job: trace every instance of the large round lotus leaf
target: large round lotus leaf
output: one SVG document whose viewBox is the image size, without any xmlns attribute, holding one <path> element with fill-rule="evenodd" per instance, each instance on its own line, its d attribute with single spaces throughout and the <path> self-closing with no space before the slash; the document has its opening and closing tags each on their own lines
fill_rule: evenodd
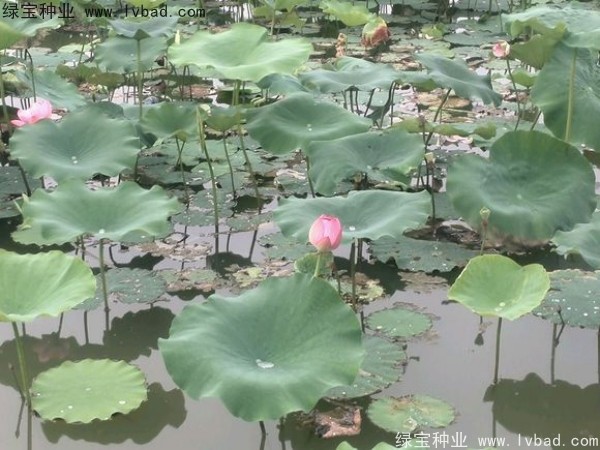
<svg viewBox="0 0 600 450">
<path fill-rule="evenodd" d="M 322 0 L 319 6 L 323 11 L 324 13 L 335 17 L 346 25 L 351 27 L 365 24 L 375 15 L 369 11 L 365 5 L 361 4 L 356 5 L 346 1 L 330 0 Z"/>
<path fill-rule="evenodd" d="M 350 178 L 357 173 L 366 173 L 369 179 L 381 181 L 390 180 L 408 183 L 410 174 L 415 170 L 423 159 L 424 151 L 422 137 L 397 128 L 382 132 L 370 132 L 352 135 L 332 140 L 312 142 L 305 150 L 310 159 L 311 168 L 308 175 L 313 179 L 315 190 L 324 195 L 332 195 L 338 183 L 346 178 Z"/>
<path fill-rule="evenodd" d="M 571 229 L 576 223 L 587 222 L 595 208 L 595 177 L 591 166 L 576 148 L 545 133 L 519 131 L 506 133 L 491 146 L 489 160 L 472 154 L 457 158 L 448 171 L 447 191 L 455 209 L 472 226 L 479 227 L 481 223 L 480 210 L 485 207 L 491 211 L 489 219 L 489 230 L 500 235 L 508 235 L 524 241 L 550 239 L 557 230 Z"/>
<path fill-rule="evenodd" d="M 570 326 L 590 328 L 597 330 L 600 326 L 600 299 L 597 294 L 600 290 L 600 271 L 588 272 L 577 270 L 561 270 L 550 273 L 551 288 L 540 307 L 533 311 L 535 315 L 551 321 L 559 325 L 566 324 Z"/>
<path fill-rule="evenodd" d="M 32 76 L 30 71 L 18 70 L 14 72 L 17 79 L 27 88 L 29 92 L 33 93 L 34 88 L 38 98 L 42 98 L 47 100 L 52 104 L 55 109 L 61 108 L 71 111 L 86 105 L 86 98 L 78 91 L 77 86 L 73 83 L 69 82 L 55 72 L 50 70 L 36 70 Z"/>
<path fill-rule="evenodd" d="M 303 84 L 312 89 L 315 89 L 322 93 L 331 93 L 344 91 L 352 87 L 353 88 L 364 91 L 370 91 L 374 89 L 382 89 L 387 91 L 394 82 L 401 76 L 393 67 L 387 65 L 370 63 L 366 66 L 358 66 L 347 61 L 354 58 L 346 58 L 340 60 L 336 66 L 335 70 L 318 69 L 299 74 L 298 77 Z"/>
<path fill-rule="evenodd" d="M 391 397 L 376 399 L 369 406 L 367 410 L 367 415 L 374 424 L 389 432 L 398 433 L 410 433 L 416 430 L 426 428 L 441 428 L 450 425 L 456 416 L 452 406 L 441 400 L 423 395 L 410 395 L 398 398 Z"/>
<path fill-rule="evenodd" d="M 127 73 L 138 71 L 137 53 L 137 41 L 133 39 L 120 36 L 113 36 L 98 44 L 95 49 L 96 60 L 100 68 L 107 71 L 121 73 Z M 155 61 L 159 55 L 165 54 L 168 46 L 167 39 L 163 37 L 154 37 L 145 39 L 141 43 L 141 56 L 140 60 L 141 66 L 144 71 L 148 71 L 155 65 Z"/>
<path fill-rule="evenodd" d="M 598 50 L 570 48 L 560 42 L 555 48 L 551 58 L 543 67 L 532 90 L 532 102 L 541 109 L 544 115 L 544 123 L 559 139 L 565 139 L 570 106 L 572 106 L 571 127 L 569 142 L 575 144 L 585 144 L 600 152 L 600 130 L 595 119 L 600 116 L 600 69 L 597 64 L 598 58 Z M 570 98 L 571 91 L 570 86 L 571 72 L 575 63 L 572 91 L 574 97 Z"/>
<path fill-rule="evenodd" d="M 178 17 L 158 17 L 154 18 L 145 18 L 142 20 L 113 20 L 109 22 L 117 34 L 138 40 L 146 39 L 150 37 L 170 37 L 174 34 L 178 20 Z"/>
<path fill-rule="evenodd" d="M 51 193 L 38 189 L 28 201 L 23 204 L 22 208 L 24 220 L 18 231 L 12 234 L 13 239 L 21 243 L 43 245 L 59 244 L 70 242 L 83 235 L 93 235 L 99 239 L 122 240 L 126 241 L 128 237 L 160 237 L 172 230 L 167 218 L 179 210 L 179 204 L 175 198 L 169 198 L 162 188 L 155 186 L 148 191 L 131 182 L 125 182 L 114 188 L 102 188 L 95 191 L 88 190 L 83 183 L 71 181 L 60 185 Z"/>
<path fill-rule="evenodd" d="M 367 317 L 366 324 L 369 329 L 382 333 L 392 338 L 408 338 L 422 334 L 429 330 L 432 326 L 432 322 L 431 317 L 402 305 L 398 304 L 392 308 L 374 312 Z"/>
<path fill-rule="evenodd" d="M 16 20 L 11 20 L 5 12 L 0 20 L 0 49 L 7 49 L 22 39 L 34 36 L 40 28 L 57 28 L 62 25 L 62 21 L 57 15 L 49 19 L 43 20 L 39 18 L 26 19 L 25 17 L 20 17 Z"/>
<path fill-rule="evenodd" d="M 550 278 L 542 265 L 536 264 L 521 266 L 509 258 L 501 255 L 483 255 L 474 258 L 470 261 L 450 289 L 448 295 L 449 299 L 457 301 L 481 316 L 495 316 L 512 320 L 516 319 L 530 312 L 540 305 L 550 287 Z"/>
<path fill-rule="evenodd" d="M 353 383 L 349 385 L 336 387 L 328 391 L 325 396 L 331 398 L 354 398 L 369 395 L 381 391 L 400 379 L 401 373 L 399 366 L 406 361 L 407 355 L 399 346 L 379 337 L 366 335 L 363 339 L 363 342 L 366 354 L 357 376 Z"/>
<path fill-rule="evenodd" d="M 571 254 L 578 254 L 584 259 L 587 264 L 596 269 L 600 269 L 600 212 L 594 212 L 592 219 L 589 223 L 585 223 L 577 224 L 571 231 L 558 231 L 552 239 L 552 243 L 557 246 L 555 250 L 558 254 L 567 256 Z"/>
<path fill-rule="evenodd" d="M 496 106 L 500 105 L 503 97 L 492 89 L 490 75 L 480 76 L 471 71 L 464 62 L 454 61 L 444 57 L 431 54 L 420 54 L 415 56 L 429 71 L 429 75 L 440 88 L 453 89 L 456 95 L 468 99 L 479 98 L 486 104 L 492 103 Z"/>
<path fill-rule="evenodd" d="M 428 218 L 431 206 L 430 195 L 425 191 L 414 193 L 379 191 L 352 191 L 345 197 L 303 199 L 291 198 L 282 201 L 272 216 L 284 235 L 293 237 L 299 241 L 304 242 L 308 241 L 308 232 L 314 220 L 323 214 L 333 215 L 340 219 L 343 229 L 343 242 L 350 242 L 355 238 L 365 238 L 374 240 L 384 236 L 399 237 L 406 231 L 421 227 Z"/>
<path fill-rule="evenodd" d="M 282 154 L 300 148 L 304 149 L 313 141 L 334 139 L 367 131 L 371 127 L 372 121 L 358 116 L 330 102 L 316 100 L 312 95 L 304 93 L 297 93 L 267 106 L 248 111 L 248 122 L 246 127 L 251 137 L 257 140 L 264 149 L 275 154 Z"/>
<path fill-rule="evenodd" d="M 61 419 L 68 423 L 73 423 L 77 422 L 88 423 L 94 420 L 109 420 L 114 413 L 126 414 L 138 408 L 148 398 L 144 375 L 139 369 L 122 361 L 85 359 L 77 362 L 67 361 L 60 366 L 44 372 L 37 376 L 32 383 L 32 407 L 43 418 L 47 420 Z"/>
<path fill-rule="evenodd" d="M 196 107 L 189 103 L 162 102 L 157 106 L 152 106 L 146 109 L 140 123 L 144 131 L 153 135 L 160 141 L 173 137 L 185 142 L 192 137 L 197 137 L 198 133 L 198 125 L 196 117 Z"/>
<path fill-rule="evenodd" d="M 239 23 L 231 26 L 230 30 L 220 33 L 213 34 L 208 31 L 198 31 L 188 40 L 179 45 L 171 46 L 169 52 L 169 61 L 175 65 L 192 65 L 213 68 L 226 78 L 237 80 L 244 80 L 257 82 L 267 75 L 274 73 L 291 73 L 307 61 L 312 50 L 312 45 L 306 40 L 293 38 L 276 41 L 270 41 L 267 30 L 263 27 L 246 23 Z"/>
<path fill-rule="evenodd" d="M 108 118 L 95 110 L 86 110 L 67 115 L 59 124 L 46 120 L 31 126 L 19 128 L 11 139 L 11 155 L 18 159 L 23 167 L 34 177 L 49 176 L 59 181 L 71 178 L 87 179 L 96 174 L 111 176 L 118 175 L 123 169 L 133 167 L 139 148 L 139 140 L 132 125 L 126 122 Z"/>
<path fill-rule="evenodd" d="M 311 409 L 331 387 L 352 383 L 356 376 L 363 357 L 360 325 L 351 309 L 341 301 L 335 289 L 326 282 L 318 278 L 298 274 L 288 278 L 272 278 L 238 297 L 230 298 L 212 295 L 206 303 L 187 306 L 173 322 L 169 339 L 158 342 L 169 372 L 177 385 L 193 398 L 208 397 L 219 397 L 232 414 L 248 421 L 275 419 L 294 411 Z"/>
<path fill-rule="evenodd" d="M 40 316 L 45 315 L 56 316 L 70 309 L 94 295 L 96 287 L 96 282 L 91 270 L 85 263 L 78 258 L 66 255 L 59 251 L 53 251 L 31 255 L 21 255 L 0 249 L 0 321 L 24 322 L 31 321 Z"/>
<path fill-rule="evenodd" d="M 457 267 L 464 267 L 472 257 L 478 256 L 478 251 L 469 249 L 453 242 L 420 240 L 404 236 L 394 239 L 383 237 L 369 244 L 369 249 L 373 256 L 385 263 L 392 258 L 399 269 L 405 270 L 429 272 L 437 271 L 442 272 L 448 272 Z"/>
</svg>

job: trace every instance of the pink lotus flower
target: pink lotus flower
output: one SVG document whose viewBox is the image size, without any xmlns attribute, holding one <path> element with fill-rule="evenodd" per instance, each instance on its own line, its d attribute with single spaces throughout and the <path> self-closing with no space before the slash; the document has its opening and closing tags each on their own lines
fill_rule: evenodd
<svg viewBox="0 0 600 450">
<path fill-rule="evenodd" d="M 327 252 L 335 249 L 340 245 L 342 237 L 342 227 L 338 218 L 333 216 L 326 215 L 322 215 L 315 220 L 310 229 L 309 234 L 309 242 L 320 252 Z"/>
<path fill-rule="evenodd" d="M 500 58 L 507 58 L 510 52 L 510 45 L 505 41 L 501 41 L 497 43 L 492 47 L 492 52 L 495 57 Z"/>
<path fill-rule="evenodd" d="M 50 102 L 43 99 L 39 99 L 27 109 L 19 109 L 17 113 L 19 120 L 12 120 L 11 122 L 14 126 L 19 127 L 30 124 L 32 124 L 44 119 L 52 117 L 52 106 Z"/>
</svg>

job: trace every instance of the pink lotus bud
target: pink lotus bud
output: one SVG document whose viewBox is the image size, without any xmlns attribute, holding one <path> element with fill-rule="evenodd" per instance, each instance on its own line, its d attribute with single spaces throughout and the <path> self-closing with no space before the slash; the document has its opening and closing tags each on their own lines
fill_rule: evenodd
<svg viewBox="0 0 600 450">
<path fill-rule="evenodd" d="M 320 252 L 327 252 L 335 249 L 340 245 L 342 237 L 342 227 L 338 218 L 333 216 L 326 215 L 322 215 L 315 220 L 310 229 L 309 234 L 309 242 Z"/>
<path fill-rule="evenodd" d="M 43 119 L 50 118 L 52 115 L 52 106 L 50 102 L 43 99 L 39 99 L 27 109 L 20 109 L 16 112 L 20 120 L 12 120 L 11 122 L 14 126 L 19 127 L 29 124 L 35 123 Z"/>
<path fill-rule="evenodd" d="M 376 47 L 381 44 L 390 40 L 391 34 L 389 30 L 386 22 L 381 17 L 377 17 L 377 18 L 368 22 L 364 27 L 362 33 L 361 40 L 361 44 L 365 47 Z"/>
<path fill-rule="evenodd" d="M 501 41 L 497 43 L 492 47 L 492 52 L 495 57 L 500 58 L 507 58 L 510 52 L 510 45 L 505 41 Z"/>
</svg>

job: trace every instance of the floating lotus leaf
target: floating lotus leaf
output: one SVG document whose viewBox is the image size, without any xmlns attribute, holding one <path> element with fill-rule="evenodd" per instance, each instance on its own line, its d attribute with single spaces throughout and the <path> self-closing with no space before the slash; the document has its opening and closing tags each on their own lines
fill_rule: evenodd
<svg viewBox="0 0 600 450">
<path fill-rule="evenodd" d="M 388 65 L 369 63 L 368 66 L 353 64 L 347 61 L 355 58 L 344 57 L 340 59 L 336 65 L 335 70 L 318 69 L 302 73 L 298 77 L 303 84 L 312 89 L 315 89 L 322 93 L 327 93 L 342 92 L 350 88 L 353 88 L 364 91 L 370 91 L 374 89 L 382 89 L 387 91 L 394 82 L 401 76 L 394 68 Z"/>
<path fill-rule="evenodd" d="M 543 67 L 532 90 L 531 101 L 541 109 L 544 115 L 544 123 L 557 138 L 566 139 L 567 122 L 570 108 L 572 112 L 571 121 L 571 131 L 568 141 L 574 144 L 584 144 L 600 152 L 600 129 L 594 119 L 600 115 L 600 69 L 597 64 L 598 58 L 598 50 L 570 48 L 561 43 L 556 46 L 551 58 Z M 573 80 L 572 98 L 570 98 L 570 80 L 573 63 L 575 72 Z"/>
<path fill-rule="evenodd" d="M 12 234 L 13 239 L 21 243 L 43 245 L 60 244 L 73 241 L 78 237 L 84 235 L 93 235 L 99 239 L 121 240 L 126 241 L 128 237 L 160 237 L 170 232 L 171 228 L 167 218 L 180 209 L 176 198 L 169 198 L 162 188 L 155 186 L 149 190 L 143 189 L 133 182 L 123 182 L 115 188 L 102 188 L 95 191 L 88 190 L 84 185 L 78 182 L 62 183 L 55 191 L 50 193 L 38 189 L 22 207 L 24 220 L 18 231 Z"/>
<path fill-rule="evenodd" d="M 345 24 L 345 25 L 350 27 L 362 25 L 368 22 L 374 15 L 362 4 L 355 5 L 348 1 L 326 0 L 322 0 L 319 6 L 323 11 L 326 14 L 333 16 Z"/>
<path fill-rule="evenodd" d="M 577 254 L 581 256 L 585 262 L 595 269 L 600 269 L 600 212 L 594 212 L 592 219 L 589 223 L 585 223 L 577 224 L 571 231 L 558 231 L 552 239 L 552 243 L 556 246 L 555 252 L 566 257 L 571 254 Z"/>
<path fill-rule="evenodd" d="M 369 406 L 367 410 L 367 414 L 370 420 L 376 425 L 389 432 L 396 433 L 408 433 L 425 428 L 440 428 L 448 426 L 454 421 L 455 413 L 452 406 L 441 400 L 423 395 L 411 395 L 398 398 L 393 397 L 381 398 L 374 400 Z"/>
<path fill-rule="evenodd" d="M 144 131 L 153 135 L 161 141 L 174 137 L 184 142 L 193 137 L 197 137 L 198 133 L 198 125 L 196 117 L 196 108 L 193 104 L 187 103 L 164 102 L 156 106 L 152 106 L 146 109 L 140 123 Z"/>
<path fill-rule="evenodd" d="M 409 308 L 408 305 L 398 304 L 391 308 L 375 312 L 369 315 L 366 320 L 366 325 L 372 330 L 376 331 L 392 338 L 408 338 L 422 334 L 429 330 L 432 326 L 432 320 L 429 316 Z"/>
<path fill-rule="evenodd" d="M 42 315 L 56 316 L 69 310 L 94 294 L 96 287 L 96 282 L 91 270 L 81 259 L 66 255 L 59 251 L 52 251 L 45 253 L 21 255 L 0 249 L 0 321 L 29 322 Z"/>
<path fill-rule="evenodd" d="M 540 305 L 550 287 L 550 279 L 543 266 L 536 264 L 521 266 L 509 258 L 501 255 L 482 255 L 472 259 L 449 290 L 448 298 L 457 301 L 481 316 L 494 316 L 514 320 L 530 312 Z"/>
<path fill-rule="evenodd" d="M 297 93 L 267 106 L 248 111 L 248 122 L 246 127 L 251 137 L 257 140 L 264 149 L 275 154 L 283 154 L 300 148 L 304 149 L 313 141 L 334 139 L 367 131 L 372 124 L 371 120 L 360 117 L 330 102 L 316 100 L 311 94 Z"/>
<path fill-rule="evenodd" d="M 275 259 L 296 260 L 315 248 L 311 246 L 303 243 L 300 243 L 295 239 L 287 237 L 280 233 L 266 235 L 259 238 L 259 244 L 264 248 L 263 252 L 268 259 Z"/>
<path fill-rule="evenodd" d="M 597 294 L 600 288 L 600 271 L 590 272 L 578 270 L 562 270 L 549 273 L 551 286 L 542 304 L 534 311 L 535 315 L 551 321 L 559 325 L 566 324 L 570 326 L 590 328 L 597 330 L 600 326 L 600 300 Z"/>
<path fill-rule="evenodd" d="M 310 158 L 311 167 L 309 175 L 313 181 L 316 191 L 324 195 L 333 195 L 338 183 L 346 178 L 350 178 L 358 173 L 366 173 L 369 179 L 378 180 L 390 180 L 408 183 L 410 174 L 418 167 L 422 160 L 424 153 L 422 136 L 410 134 L 403 130 L 397 128 L 382 132 L 370 132 L 352 135 L 332 140 L 312 142 L 306 149 L 306 153 Z"/>
<path fill-rule="evenodd" d="M 37 376 L 32 383 L 32 407 L 43 418 L 47 420 L 61 419 L 68 423 L 73 423 L 77 422 L 88 423 L 94 420 L 109 420 L 113 414 L 126 414 L 138 408 L 148 398 L 144 375 L 139 369 L 122 361 L 85 359 L 77 362 L 67 361 L 60 366 L 44 372 Z"/>
<path fill-rule="evenodd" d="M 43 20 L 38 18 L 32 19 L 27 19 L 24 17 L 20 17 L 16 20 L 12 20 L 6 15 L 6 11 L 0 21 L 0 49 L 7 49 L 22 39 L 29 37 L 33 37 L 39 29 L 48 28 L 57 28 L 62 25 L 61 21 L 57 16 L 52 18 L 49 20 Z"/>
<path fill-rule="evenodd" d="M 404 270 L 431 272 L 435 271 L 448 272 L 457 267 L 464 267 L 472 257 L 476 256 L 479 252 L 452 242 L 420 240 L 404 236 L 394 239 L 382 238 L 370 243 L 369 247 L 372 254 L 379 260 L 383 262 L 393 259 L 399 269 Z"/>
<path fill-rule="evenodd" d="M 507 235 L 524 240 L 546 240 L 551 238 L 557 230 L 570 230 L 576 223 L 588 221 L 596 205 L 595 192 L 595 177 L 591 166 L 576 148 L 545 133 L 517 131 L 506 133 L 491 146 L 489 160 L 475 155 L 465 155 L 457 158 L 448 171 L 447 190 L 454 207 L 471 226 L 479 227 L 481 223 L 480 210 L 486 206 L 491 212 L 489 219 L 489 230 L 500 235 Z"/>
<path fill-rule="evenodd" d="M 98 44 L 95 48 L 95 58 L 100 68 L 110 72 L 125 73 L 135 72 L 138 70 L 137 53 L 137 44 L 136 40 L 120 36 L 113 36 Z M 168 45 L 166 38 L 162 37 L 146 38 L 141 43 L 141 57 L 140 59 L 142 70 L 147 71 L 153 67 L 158 56 L 166 53 Z"/>
<path fill-rule="evenodd" d="M 215 34 L 205 31 L 198 31 L 188 40 L 178 45 L 172 46 L 169 51 L 169 61 L 175 65 L 195 65 L 199 67 L 206 67 L 214 69 L 226 78 L 237 80 L 243 80 L 257 82 L 267 75 L 274 73 L 291 73 L 308 60 L 309 56 L 312 51 L 312 45 L 306 40 L 293 38 L 270 42 L 267 30 L 263 27 L 246 23 L 236 23 L 227 31 Z"/>
<path fill-rule="evenodd" d="M 319 278 L 298 274 L 288 278 L 272 278 L 237 297 L 229 298 L 213 295 L 206 303 L 189 305 L 173 322 L 169 339 L 159 341 L 159 347 L 163 355 L 167 369 L 176 383 L 192 398 L 219 397 L 232 414 L 248 421 L 275 419 L 293 411 L 310 410 L 331 387 L 351 383 L 356 376 L 363 357 L 360 326 L 351 309 L 341 301 L 335 289 Z"/>
<path fill-rule="evenodd" d="M 339 218 L 343 227 L 343 242 L 350 242 L 355 238 L 377 239 L 384 236 L 399 237 L 406 231 L 421 227 L 428 218 L 431 205 L 430 195 L 425 191 L 414 193 L 379 191 L 352 191 L 345 197 L 303 199 L 291 198 L 281 201 L 273 216 L 275 221 L 284 235 L 292 237 L 302 242 L 307 242 L 310 227 L 316 218 L 323 214 L 333 215 Z"/>
<path fill-rule="evenodd" d="M 336 387 L 328 391 L 325 396 L 331 398 L 354 398 L 366 396 L 381 391 L 400 379 L 401 373 L 399 366 L 406 361 L 407 355 L 399 346 L 379 337 L 366 335 L 363 339 L 363 342 L 366 354 L 357 376 L 353 383 L 349 385 Z"/>
<path fill-rule="evenodd" d="M 175 31 L 178 17 L 158 17 L 156 18 L 145 18 L 141 20 L 113 20 L 109 22 L 116 33 L 125 37 L 137 40 L 141 40 L 153 37 L 172 37 Z"/>
<path fill-rule="evenodd" d="M 59 181 L 71 178 L 87 179 L 96 174 L 111 176 L 118 175 L 123 169 L 133 167 L 139 148 L 139 140 L 132 125 L 127 122 L 111 119 L 94 110 L 71 113 L 59 123 L 47 120 L 39 122 L 34 125 L 17 129 L 11 140 L 11 155 L 18 159 L 24 168 L 34 177 L 49 176 Z"/>
<path fill-rule="evenodd" d="M 468 99 L 479 98 L 486 104 L 492 103 L 496 106 L 500 105 L 503 97 L 492 89 L 490 75 L 480 76 L 471 71 L 464 62 L 454 61 L 440 56 L 429 54 L 417 54 L 416 59 L 429 69 L 429 75 L 436 83 L 440 87 L 448 89 L 453 89 L 458 96 Z"/>
</svg>

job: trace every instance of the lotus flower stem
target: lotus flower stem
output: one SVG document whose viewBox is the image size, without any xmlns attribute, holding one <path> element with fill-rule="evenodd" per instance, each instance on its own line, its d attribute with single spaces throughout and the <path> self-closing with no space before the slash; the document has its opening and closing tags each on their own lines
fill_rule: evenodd
<svg viewBox="0 0 600 450">
<path fill-rule="evenodd" d="M 500 349 L 500 341 L 502 325 L 502 317 L 499 317 L 498 320 L 496 338 L 495 360 L 494 379 L 493 383 L 495 386 L 498 382 L 499 376 Z"/>
<path fill-rule="evenodd" d="M 574 52 L 571 67 L 569 82 L 568 105 L 567 112 L 567 116 L 565 132 L 565 136 L 564 140 L 568 143 L 571 137 L 573 116 L 574 104 L 574 95 L 576 71 L 577 53 L 576 47 L 573 51 Z"/>
<path fill-rule="evenodd" d="M 15 322 L 11 322 L 13 329 L 16 344 L 19 367 L 21 377 L 21 381 L 20 385 L 22 393 L 25 397 L 27 404 L 28 408 L 31 408 L 31 397 L 29 387 L 29 376 L 22 339 L 19 333 L 18 327 Z"/>
<path fill-rule="evenodd" d="M 438 119 L 441 113 L 443 107 L 450 95 L 452 89 L 451 88 L 447 90 L 447 91 L 439 106 L 436 111 L 436 112 L 432 121 L 432 123 L 435 123 Z M 425 142 L 425 147 L 426 149 L 428 145 L 434 132 L 434 130 L 430 131 Z"/>
<path fill-rule="evenodd" d="M 218 236 L 219 232 L 219 224 L 218 207 L 217 190 L 215 177 L 212 165 L 206 144 L 204 133 L 204 121 L 199 110 L 197 112 L 197 118 L 199 130 L 199 136 L 200 146 L 202 150 L 207 161 L 210 176 L 211 180 L 211 186 L 213 201 L 214 223 L 215 232 L 215 236 Z"/>
<path fill-rule="evenodd" d="M 32 93 L 34 101 L 35 103 L 37 100 L 36 92 L 35 79 L 34 65 L 33 60 L 31 54 L 27 48 L 25 51 L 25 56 L 29 61 L 29 69 L 31 76 L 31 81 Z"/>
<path fill-rule="evenodd" d="M 322 259 L 322 252 L 317 252 L 317 260 L 314 273 L 313 278 L 318 278 L 320 274 L 321 265 Z"/>
<path fill-rule="evenodd" d="M 350 274 L 352 281 L 352 293 L 351 298 L 353 310 L 356 312 L 357 310 L 356 286 L 356 240 L 353 241 L 351 245 L 350 256 Z"/>
<path fill-rule="evenodd" d="M 517 121 L 515 127 L 515 131 L 517 130 L 521 119 L 521 107 L 519 99 L 517 87 L 512 72 L 510 64 L 510 61 L 508 57 L 505 58 L 508 74 L 513 86 L 513 90 L 515 91 L 517 111 Z"/>
</svg>

